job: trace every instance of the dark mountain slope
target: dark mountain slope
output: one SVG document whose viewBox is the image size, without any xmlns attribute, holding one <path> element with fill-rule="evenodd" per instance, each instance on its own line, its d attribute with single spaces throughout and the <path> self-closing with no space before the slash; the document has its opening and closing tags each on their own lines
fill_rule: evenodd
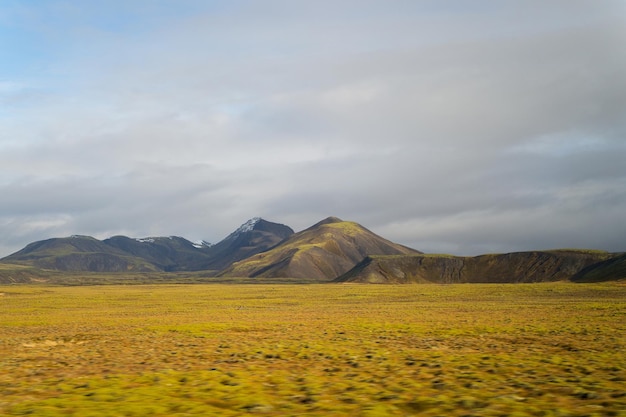
<svg viewBox="0 0 626 417">
<path fill-rule="evenodd" d="M 343 221 L 335 217 L 330 217 L 306 229 L 293 235 L 272 249 L 235 263 L 229 268 L 218 275 L 223 276 L 312 278 L 322 281 L 328 281 L 344 273 L 369 254 L 416 254 L 420 252 L 391 242 L 373 233 L 357 223 Z"/>
<path fill-rule="evenodd" d="M 588 266 L 573 276 L 571 280 L 575 282 L 599 282 L 626 279 L 626 253 L 613 258 Z"/>
<path fill-rule="evenodd" d="M 459 257 L 448 255 L 377 256 L 371 256 L 365 259 L 354 268 L 335 280 L 337 282 L 402 283 L 423 282 L 446 283 L 502 283 L 541 282 L 567 280 L 586 267 L 612 257 L 610 253 L 599 251 L 571 250 L 553 250 L 484 255 L 475 257 Z"/>
<path fill-rule="evenodd" d="M 195 244 L 181 237 L 174 236 L 166 237 L 158 237 L 135 239 L 123 236 L 115 236 L 102 242 L 106 244 L 134 257 L 140 258 L 154 265 L 159 269 L 165 271 L 175 271 L 196 270 L 201 269 L 201 265 L 205 263 L 209 260 L 208 254 L 201 249 L 206 249 L 207 245 L 201 245 Z"/>
<path fill-rule="evenodd" d="M 209 257 L 208 261 L 201 264 L 201 269 L 214 270 L 221 270 L 228 267 L 233 263 L 244 259 L 271 248 L 290 236 L 294 234 L 294 231 L 286 225 L 270 222 L 257 217 L 249 220 L 240 227 L 234 232 L 218 243 L 205 249 Z"/>
</svg>

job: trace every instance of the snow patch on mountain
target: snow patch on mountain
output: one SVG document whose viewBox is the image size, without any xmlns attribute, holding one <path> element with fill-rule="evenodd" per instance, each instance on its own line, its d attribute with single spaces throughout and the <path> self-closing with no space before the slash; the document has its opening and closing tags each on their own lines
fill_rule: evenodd
<svg viewBox="0 0 626 417">
<path fill-rule="evenodd" d="M 206 248 L 213 246 L 214 245 L 204 240 L 199 240 L 201 241 L 192 242 L 192 244 L 194 247 L 199 249 Z"/>
<path fill-rule="evenodd" d="M 235 233 L 242 233 L 252 231 L 256 225 L 261 219 L 260 217 L 254 217 L 243 224 L 239 227 Z"/>
<path fill-rule="evenodd" d="M 229 240 L 237 238 L 239 236 L 244 233 L 252 231 L 255 227 L 258 222 L 261 221 L 261 217 L 254 217 L 249 220 L 243 224 L 236 230 L 232 233 L 225 239 L 223 240 Z"/>
<path fill-rule="evenodd" d="M 155 241 L 155 239 L 153 238 L 137 238 L 135 239 L 137 242 L 144 243 L 154 243 Z"/>
</svg>

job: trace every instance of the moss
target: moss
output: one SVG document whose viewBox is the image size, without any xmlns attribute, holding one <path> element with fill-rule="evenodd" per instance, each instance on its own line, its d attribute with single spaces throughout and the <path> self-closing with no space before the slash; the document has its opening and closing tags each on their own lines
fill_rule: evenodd
<svg viewBox="0 0 626 417">
<path fill-rule="evenodd" d="M 496 284 L 383 286 L 347 285 L 166 285 L 78 287 L 1 286 L 3 313 L 0 317 L 0 415 L 84 416 L 271 415 L 390 415 L 460 416 L 467 415 L 578 415 L 580 410 L 601 410 L 603 415 L 619 415 L 626 405 L 623 387 L 626 365 L 619 336 L 625 332 L 626 287 L 618 284 L 576 284 L 552 283 L 514 286 Z"/>
</svg>

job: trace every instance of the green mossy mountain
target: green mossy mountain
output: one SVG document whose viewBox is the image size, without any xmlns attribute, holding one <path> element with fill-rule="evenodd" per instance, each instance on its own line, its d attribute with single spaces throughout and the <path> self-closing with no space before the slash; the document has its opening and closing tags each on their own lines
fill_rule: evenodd
<svg viewBox="0 0 626 417">
<path fill-rule="evenodd" d="M 352 268 L 366 256 L 378 254 L 382 255 L 417 254 L 421 252 L 389 241 L 375 234 L 357 223 L 345 221 L 335 217 L 329 217 L 306 229 L 293 235 L 272 249 L 255 255 L 244 260 L 235 263 L 219 274 L 219 276 L 276 278 L 283 277 L 315 279 L 321 281 L 329 281 L 339 276 Z"/>
<path fill-rule="evenodd" d="M 559 281 L 571 279 L 587 267 L 615 258 L 615 254 L 601 251 L 577 250 L 551 250 L 549 251 L 534 251 L 484 255 L 473 257 L 463 257 L 447 255 L 371 256 L 366 258 L 352 269 L 336 279 L 335 282 L 384 283 L 511 283 Z"/>
</svg>

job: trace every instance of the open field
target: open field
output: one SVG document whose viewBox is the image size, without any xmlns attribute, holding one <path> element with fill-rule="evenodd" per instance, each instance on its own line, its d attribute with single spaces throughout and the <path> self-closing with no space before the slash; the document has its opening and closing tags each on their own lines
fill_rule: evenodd
<svg viewBox="0 0 626 417">
<path fill-rule="evenodd" d="M 0 287 L 0 416 L 172 416 L 213 415 L 321 416 L 336 415 L 359 416 L 626 416 L 626 287 L 625 283 L 595 284 L 554 283 L 506 285 L 268 285 L 150 285 L 67 287 L 17 285 Z"/>
</svg>

